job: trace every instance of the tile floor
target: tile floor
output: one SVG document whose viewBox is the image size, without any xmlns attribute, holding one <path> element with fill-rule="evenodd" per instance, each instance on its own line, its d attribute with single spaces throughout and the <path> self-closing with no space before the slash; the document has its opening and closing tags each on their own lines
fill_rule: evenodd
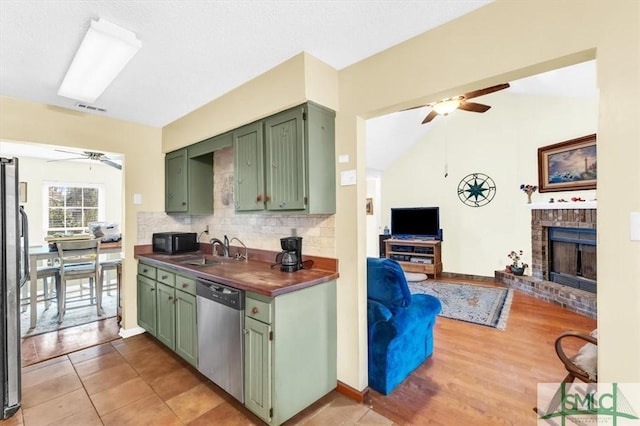
<svg viewBox="0 0 640 426">
<path fill-rule="evenodd" d="M 107 319 L 43 334 L 23 338 L 21 347 L 22 355 L 22 363 L 23 367 L 55 357 L 77 351 L 89 347 L 119 339 L 119 326 L 115 318 L 109 318 Z"/>
<path fill-rule="evenodd" d="M 22 409 L 10 419 L 0 422 L 1 426 L 18 425 L 32 426 L 47 425 L 226 425 L 259 425 L 264 423 L 180 358 L 146 333 L 126 339 L 120 339 L 56 357 L 23 367 L 22 386 Z M 391 421 L 374 412 L 369 406 L 358 403 L 334 391 L 286 423 L 292 425 L 394 425 Z"/>
</svg>

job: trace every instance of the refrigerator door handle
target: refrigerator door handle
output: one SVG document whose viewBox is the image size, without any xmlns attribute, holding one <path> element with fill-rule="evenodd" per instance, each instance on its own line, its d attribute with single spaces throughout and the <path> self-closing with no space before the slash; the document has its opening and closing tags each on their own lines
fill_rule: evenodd
<svg viewBox="0 0 640 426">
<path fill-rule="evenodd" d="M 19 210 L 21 217 L 22 224 L 23 248 L 23 274 L 20 280 L 20 288 L 30 279 L 29 258 L 29 243 L 28 234 L 29 236 L 28 227 L 28 217 L 23 207 L 20 206 Z"/>
</svg>

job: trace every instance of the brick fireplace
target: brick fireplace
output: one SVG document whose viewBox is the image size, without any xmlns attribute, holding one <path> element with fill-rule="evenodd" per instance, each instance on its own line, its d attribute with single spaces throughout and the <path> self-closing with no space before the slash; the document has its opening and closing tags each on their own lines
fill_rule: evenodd
<svg viewBox="0 0 640 426">
<path fill-rule="evenodd" d="M 520 277 L 500 271 L 496 271 L 496 280 L 513 288 L 540 299 L 555 303 L 575 312 L 594 318 L 596 317 L 596 292 L 586 291 L 573 284 L 567 285 L 550 281 L 550 249 L 549 228 L 567 228 L 577 230 L 584 230 L 591 233 L 596 230 L 597 212 L 594 202 L 584 202 L 577 207 L 567 208 L 560 203 L 554 204 L 531 205 L 531 246 L 532 260 L 530 268 L 532 275 Z M 586 287 L 595 291 L 595 280 Z"/>
</svg>

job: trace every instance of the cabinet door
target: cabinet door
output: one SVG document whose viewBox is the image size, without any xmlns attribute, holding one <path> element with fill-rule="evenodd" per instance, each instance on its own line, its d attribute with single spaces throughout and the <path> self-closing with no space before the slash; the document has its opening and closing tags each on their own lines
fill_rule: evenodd
<svg viewBox="0 0 640 426">
<path fill-rule="evenodd" d="M 264 210 L 264 176 L 263 137 L 262 122 L 250 124 L 234 131 L 234 140 L 233 147 L 234 151 L 235 181 L 235 207 L 237 211 Z"/>
<path fill-rule="evenodd" d="M 187 184 L 188 180 L 187 171 L 187 154 L 185 149 L 169 153 L 165 156 L 165 212 L 186 212 L 188 208 L 188 188 Z"/>
<path fill-rule="evenodd" d="M 196 297 L 183 291 L 176 290 L 175 295 L 176 301 L 175 305 L 176 327 L 175 350 L 181 357 L 197 368 L 198 366 L 197 326 L 196 317 Z"/>
<path fill-rule="evenodd" d="M 245 321 L 245 406 L 254 413 L 267 422 L 270 420 L 271 398 L 271 344 L 269 337 L 271 330 L 271 326 L 260 322 L 246 316 Z"/>
<path fill-rule="evenodd" d="M 144 276 L 138 275 L 137 278 L 137 303 L 138 325 L 154 336 L 156 335 L 156 282 Z"/>
<path fill-rule="evenodd" d="M 305 178 L 303 116 L 303 108 L 296 108 L 275 115 L 265 119 L 265 161 L 267 206 L 267 210 L 303 210 L 305 206 Z"/>
<path fill-rule="evenodd" d="M 169 348 L 175 349 L 175 288 L 159 282 L 157 284 L 157 296 L 156 300 L 157 306 L 157 320 L 156 337 Z"/>
</svg>

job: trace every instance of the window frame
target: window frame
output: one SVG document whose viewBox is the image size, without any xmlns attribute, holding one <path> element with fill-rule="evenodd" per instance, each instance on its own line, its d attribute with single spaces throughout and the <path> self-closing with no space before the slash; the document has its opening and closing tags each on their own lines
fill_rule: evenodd
<svg viewBox="0 0 640 426">
<path fill-rule="evenodd" d="M 76 233 L 84 233 L 88 232 L 88 221 L 84 227 L 78 228 L 51 228 L 49 225 L 50 211 L 51 208 L 49 204 L 49 187 L 65 187 L 65 190 L 72 188 L 89 188 L 98 190 L 98 210 L 97 221 L 104 221 L 106 209 L 105 206 L 105 185 L 99 183 L 77 182 L 43 181 L 42 188 L 43 200 L 42 198 L 43 214 L 43 234 L 48 237 L 52 233 L 65 233 L 69 232 Z M 62 207 L 66 209 L 78 207 Z"/>
</svg>

